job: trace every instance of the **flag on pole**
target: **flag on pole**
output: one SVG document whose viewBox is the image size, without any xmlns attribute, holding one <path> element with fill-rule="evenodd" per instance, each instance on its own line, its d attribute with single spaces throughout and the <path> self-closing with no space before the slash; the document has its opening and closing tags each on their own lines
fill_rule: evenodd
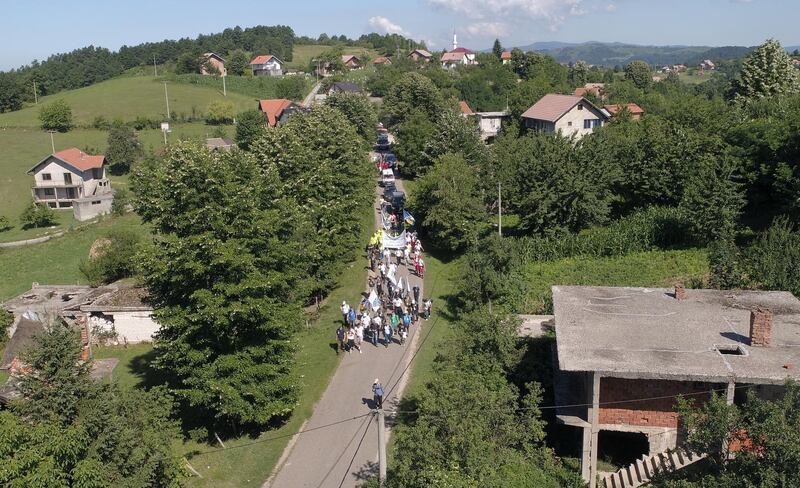
<svg viewBox="0 0 800 488">
<path fill-rule="evenodd" d="M 403 217 L 406 224 L 410 226 L 414 226 L 415 224 L 415 220 L 412 214 L 406 210 L 404 208 L 403 213 Z"/>
<path fill-rule="evenodd" d="M 374 290 L 370 292 L 368 299 L 371 307 L 375 312 L 380 309 L 381 304 L 381 300 L 380 299 L 377 295 Z"/>
</svg>

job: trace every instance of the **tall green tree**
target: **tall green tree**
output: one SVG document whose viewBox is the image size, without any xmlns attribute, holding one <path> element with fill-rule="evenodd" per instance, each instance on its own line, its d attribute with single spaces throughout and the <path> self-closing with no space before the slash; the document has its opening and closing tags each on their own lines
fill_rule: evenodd
<svg viewBox="0 0 800 488">
<path fill-rule="evenodd" d="M 202 58 L 197 53 L 191 52 L 184 52 L 177 57 L 175 70 L 177 74 L 192 74 L 199 73 L 203 62 Z"/>
<path fill-rule="evenodd" d="M 415 72 L 403 74 L 389 91 L 384 100 L 383 108 L 389 116 L 392 125 L 401 124 L 414 109 L 420 110 L 426 114 L 430 120 L 436 120 L 438 116 L 445 108 L 445 102 L 440 91 L 429 78 Z"/>
<path fill-rule="evenodd" d="M 500 39 L 495 39 L 492 50 L 492 52 L 499 60 L 504 50 L 499 40 Z"/>
<path fill-rule="evenodd" d="M 742 64 L 738 79 L 734 80 L 734 90 L 738 100 L 750 100 L 799 92 L 800 88 L 800 73 L 794 65 L 791 58 L 777 40 L 770 39 L 749 54 Z"/>
<path fill-rule="evenodd" d="M 129 126 L 122 124 L 115 124 L 110 129 L 107 141 L 107 147 L 105 156 L 110 165 L 111 172 L 117 174 L 126 174 L 130 169 L 132 165 L 140 161 L 144 155 L 142 145 L 133 129 Z"/>
<path fill-rule="evenodd" d="M 293 376 L 294 332 L 302 315 L 298 304 L 304 296 L 300 282 L 306 257 L 295 243 L 304 241 L 306 223 L 293 202 L 284 198 L 275 172 L 264 167 L 245 151 L 208 151 L 196 144 L 180 143 L 170 147 L 162 161 L 143 165 L 135 174 L 132 187 L 137 195 L 136 210 L 154 228 L 155 241 L 142 256 L 143 275 L 154 307 L 154 315 L 160 325 L 155 366 L 169 375 L 171 391 L 209 427 L 261 426 L 292 411 L 297 401 L 297 382 Z"/>
<path fill-rule="evenodd" d="M 637 87 L 641 89 L 647 88 L 652 82 L 652 71 L 650 66 L 647 62 L 636 60 L 626 65 L 624 71 L 625 75 L 625 79 L 631 81 Z"/>
<path fill-rule="evenodd" d="M 176 423 L 170 419 L 173 402 L 160 388 L 149 391 L 124 391 L 116 385 L 97 382 L 89 376 L 90 363 L 80 360 L 82 347 L 77 330 L 60 321 L 47 325 L 44 333 L 35 336 L 32 346 L 22 355 L 29 372 L 20 377 L 18 385 L 21 397 L 13 402 L 11 410 L 0 412 L 0 461 L 0 482 L 5 486 L 58 487 L 95 487 L 120 486 L 132 488 L 149 487 L 178 488 L 186 474 L 170 445 L 179 435 Z"/>
<path fill-rule="evenodd" d="M 422 174 L 423 169 L 428 162 L 424 151 L 426 146 L 436 130 L 436 126 L 424 111 L 415 109 L 411 113 L 406 115 L 404 121 L 396 126 L 394 134 L 396 138 L 394 149 L 399 161 L 399 168 L 403 175 L 413 177 Z"/>
<path fill-rule="evenodd" d="M 245 150 L 249 150 L 254 141 L 257 140 L 266 129 L 266 120 L 264 114 L 258 110 L 253 109 L 239 113 L 236 117 L 236 126 L 235 139 L 239 148 Z"/>
<path fill-rule="evenodd" d="M 418 180 L 417 189 L 410 203 L 422 228 L 438 246 L 450 251 L 458 251 L 475 244 L 480 233 L 487 228 L 487 214 L 481 198 L 480 181 L 475 167 L 467 162 L 465 158 L 460 154 L 446 154 L 437 159 L 430 170 Z"/>
<path fill-rule="evenodd" d="M 65 132 L 71 129 L 73 125 L 73 116 L 71 108 L 64 100 L 60 99 L 42 106 L 39 112 L 39 118 L 42 130 L 49 130 Z"/>
<path fill-rule="evenodd" d="M 278 128 L 266 131 L 253 145 L 252 152 L 264 167 L 270 168 L 280 181 L 281 193 L 299 204 L 310 222 L 304 229 L 310 234 L 302 242 L 307 253 L 306 262 L 311 294 L 323 293 L 334 284 L 340 269 L 342 258 L 351 255 L 352 250 L 359 247 L 358 239 L 360 228 L 359 217 L 374 196 L 373 169 L 355 128 L 340 111 L 328 106 L 319 106 L 304 114 L 291 117 Z"/>
<path fill-rule="evenodd" d="M 250 60 L 248 54 L 244 51 L 240 49 L 236 49 L 229 53 L 228 58 L 225 65 L 227 73 L 230 75 L 238 76 L 242 76 L 246 74 L 251 66 L 249 64 Z"/>
<path fill-rule="evenodd" d="M 579 60 L 570 66 L 568 75 L 570 83 L 575 86 L 582 86 L 587 83 L 588 79 L 589 71 L 588 65 L 583 61 Z"/>
<path fill-rule="evenodd" d="M 475 120 L 464 116 L 451 110 L 445 110 L 436 120 L 436 129 L 426 145 L 425 150 L 426 163 L 430 165 L 436 159 L 448 153 L 461 153 L 468 163 L 478 170 L 484 167 L 488 158 L 488 151 L 486 146 L 480 138 L 479 130 Z M 424 165 L 422 170 L 424 174 Z"/>
<path fill-rule="evenodd" d="M 20 217 L 20 222 L 23 228 L 23 229 L 45 227 L 49 226 L 54 224 L 56 220 L 54 211 L 45 203 L 37 203 L 33 201 L 23 210 L 23 212 Z"/>
<path fill-rule="evenodd" d="M 687 218 L 698 241 L 706 243 L 716 240 L 733 240 L 736 236 L 739 225 L 738 220 L 745 202 L 742 186 L 738 180 L 736 162 L 722 150 L 717 156 L 707 156 L 697 162 L 697 174 L 689 180 L 685 189 L 681 206 L 686 213 Z"/>
<path fill-rule="evenodd" d="M 355 126 L 359 134 L 366 144 L 372 145 L 375 137 L 378 120 L 376 111 L 373 105 L 366 96 L 357 93 L 337 92 L 326 99 L 325 104 L 339 110 L 351 124 Z"/>
</svg>

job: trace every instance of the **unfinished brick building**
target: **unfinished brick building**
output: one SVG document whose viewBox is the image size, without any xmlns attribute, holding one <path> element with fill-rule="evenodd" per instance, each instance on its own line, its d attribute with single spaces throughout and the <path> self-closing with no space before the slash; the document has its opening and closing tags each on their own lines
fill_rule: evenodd
<svg viewBox="0 0 800 488">
<path fill-rule="evenodd" d="M 582 474 L 592 487 L 596 486 L 598 453 L 610 445 L 638 441 L 644 455 L 661 452 L 678 445 L 678 419 L 675 408 L 677 394 L 703 402 L 714 391 L 727 395 L 728 402 L 741 401 L 750 389 L 767 398 L 779 395 L 786 381 L 800 378 L 797 367 L 800 362 L 800 300 L 787 292 L 733 291 L 599 287 L 557 286 L 552 288 L 556 330 L 555 389 L 558 422 L 577 428 L 582 440 L 581 458 Z"/>
</svg>

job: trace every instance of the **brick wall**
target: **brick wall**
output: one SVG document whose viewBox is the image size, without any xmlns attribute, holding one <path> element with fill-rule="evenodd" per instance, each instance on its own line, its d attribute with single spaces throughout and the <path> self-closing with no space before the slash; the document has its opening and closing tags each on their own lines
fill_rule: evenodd
<svg viewBox="0 0 800 488">
<path fill-rule="evenodd" d="M 665 398 L 643 401 L 634 401 L 627 403 L 616 403 L 604 406 L 602 404 L 608 402 L 624 402 L 628 400 L 642 398 L 662 397 L 701 392 L 716 388 L 718 385 L 702 383 L 659 380 L 636 380 L 613 378 L 601 378 L 600 385 L 600 398 L 599 423 L 604 424 L 616 424 L 674 428 L 678 426 L 678 419 L 675 410 L 675 398 Z M 706 395 L 693 395 L 688 398 L 703 401 L 709 397 Z"/>
</svg>

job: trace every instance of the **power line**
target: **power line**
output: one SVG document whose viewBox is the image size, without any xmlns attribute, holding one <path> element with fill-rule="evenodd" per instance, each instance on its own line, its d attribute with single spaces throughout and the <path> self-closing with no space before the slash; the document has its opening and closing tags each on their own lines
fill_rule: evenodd
<svg viewBox="0 0 800 488">
<path fill-rule="evenodd" d="M 337 458 L 331 465 L 325 475 L 320 482 L 315 488 L 321 488 L 324 483 L 338 464 L 341 459 L 349 447 L 353 442 L 357 436 L 361 426 L 355 430 L 353 435 L 345 446 L 342 451 Z M 368 423 L 370 419 L 368 419 L 363 422 Z"/>
<path fill-rule="evenodd" d="M 351 460 L 339 485 L 339 488 L 343 488 L 342 487 L 349 473 L 353 463 L 359 451 L 365 437 L 369 429 L 369 422 L 367 422 L 367 428 L 365 429 Z"/>
</svg>

